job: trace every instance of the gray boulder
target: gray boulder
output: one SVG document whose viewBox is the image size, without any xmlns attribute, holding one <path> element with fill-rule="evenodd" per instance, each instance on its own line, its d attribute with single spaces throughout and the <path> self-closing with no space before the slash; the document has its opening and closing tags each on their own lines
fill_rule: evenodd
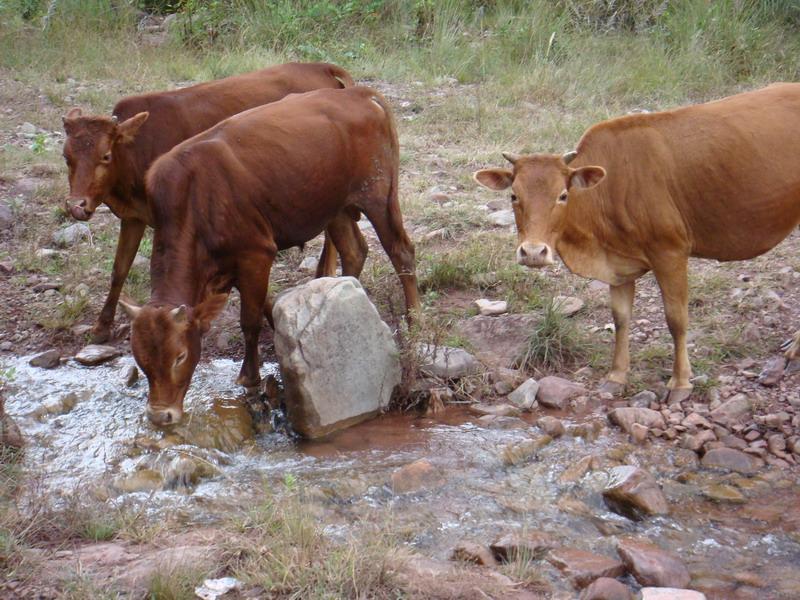
<svg viewBox="0 0 800 600">
<path fill-rule="evenodd" d="M 536 402 L 536 398 L 539 388 L 538 382 L 534 378 L 529 378 L 512 392 L 508 396 L 508 400 L 514 405 L 523 410 L 531 410 L 534 406 Z"/>
<path fill-rule="evenodd" d="M 316 438 L 372 417 L 388 405 L 393 391 L 402 378 L 397 347 L 388 326 L 383 322 L 358 281 L 351 277 L 315 279 L 281 294 L 274 303 L 273 314 L 275 324 L 274 343 L 285 385 L 288 417 L 295 431 L 307 437 Z"/>
<path fill-rule="evenodd" d="M 626 465 L 613 468 L 609 471 L 609 482 L 603 493 L 603 498 L 605 502 L 613 511 L 633 519 L 640 519 L 648 515 L 666 515 L 669 511 L 667 502 L 657 482 L 649 473 L 635 466 Z"/>
<path fill-rule="evenodd" d="M 559 377 L 553 376 L 547 376 L 539 381 L 539 389 L 537 395 L 538 402 L 544 406 L 562 410 L 566 407 L 569 400 L 586 392 L 586 389 L 581 385 Z"/>
<path fill-rule="evenodd" d="M 52 238 L 54 245 L 61 247 L 73 246 L 79 242 L 90 238 L 91 234 L 89 227 L 82 223 L 75 223 L 53 233 Z"/>
<path fill-rule="evenodd" d="M 460 348 L 456 348 L 429 344 L 419 344 L 418 353 L 421 360 L 421 369 L 426 375 L 448 379 L 458 379 L 477 372 L 479 368 L 478 362 L 471 354 Z"/>
</svg>

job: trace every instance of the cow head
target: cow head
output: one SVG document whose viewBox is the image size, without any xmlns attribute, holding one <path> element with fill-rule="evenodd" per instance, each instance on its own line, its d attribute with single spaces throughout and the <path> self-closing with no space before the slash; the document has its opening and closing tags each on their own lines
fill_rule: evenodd
<svg viewBox="0 0 800 600">
<path fill-rule="evenodd" d="M 142 308 L 123 301 L 119 301 L 132 320 L 131 342 L 134 358 L 148 379 L 149 388 L 147 415 L 152 423 L 160 426 L 178 423 L 183 416 L 183 400 L 200 357 L 202 336 L 208 331 L 211 322 L 225 306 L 228 294 L 215 294 L 193 308 L 183 305 L 176 307 L 147 305 Z"/>
<path fill-rule="evenodd" d="M 66 201 L 66 210 L 76 219 L 84 221 L 90 219 L 97 207 L 107 199 L 119 177 L 121 166 L 117 156 L 121 147 L 132 142 L 142 124 L 147 120 L 149 113 L 145 112 L 140 113 L 119 124 L 116 117 L 92 116 L 83 116 L 80 109 L 74 108 L 62 119 L 66 135 L 63 152 L 69 171 L 70 194 Z"/>
<path fill-rule="evenodd" d="M 475 172 L 474 178 L 478 183 L 490 189 L 499 191 L 511 188 L 511 205 L 513 209 L 518 233 L 517 263 L 529 267 L 543 267 L 553 263 L 555 247 L 566 220 L 569 195 L 572 189 L 587 189 L 595 186 L 605 177 L 605 171 L 601 167 L 589 166 L 573 169 L 567 165 L 577 153 L 571 152 L 562 156 L 541 154 L 520 156 L 509 153 L 502 154 L 512 165 L 512 169 L 486 169 Z"/>
</svg>

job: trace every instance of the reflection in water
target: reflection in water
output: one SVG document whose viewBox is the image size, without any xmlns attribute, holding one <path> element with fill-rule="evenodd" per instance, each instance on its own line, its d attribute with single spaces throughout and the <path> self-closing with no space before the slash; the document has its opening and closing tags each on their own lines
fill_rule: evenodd
<svg viewBox="0 0 800 600">
<path fill-rule="evenodd" d="M 199 367 L 186 400 L 187 417 L 181 425 L 165 430 L 154 428 L 144 416 L 146 382 L 125 388 L 125 372 L 133 360 L 125 357 L 107 366 L 88 369 L 72 364 L 50 371 L 28 367 L 26 357 L 0 364 L 0 368 L 15 367 L 16 374 L 7 391 L 7 407 L 28 439 L 27 463 L 51 490 L 102 489 L 104 497 L 144 502 L 154 511 L 181 507 L 195 520 L 212 519 L 229 505 L 243 504 L 265 485 L 278 489 L 290 476 L 302 485 L 333 536 L 343 534 L 373 519 L 390 519 L 420 551 L 443 559 L 462 538 L 487 543 L 505 531 L 525 528 L 551 536 L 558 543 L 614 556 L 617 536 L 631 534 L 651 539 L 681 555 L 694 577 L 693 587 L 704 588 L 711 598 L 800 597 L 796 567 L 800 562 L 800 495 L 795 475 L 772 470 L 751 478 L 698 471 L 687 453 L 667 444 L 635 449 L 613 430 L 602 435 L 566 436 L 540 448 L 513 467 L 507 465 L 508 447 L 543 435 L 534 425 L 512 430 L 482 428 L 465 410 L 451 409 L 433 419 L 407 414 L 388 415 L 315 442 L 295 442 L 282 433 L 260 433 L 238 396 L 240 389 L 233 383 L 239 368 L 233 361 L 217 360 Z M 633 523 L 605 509 L 600 493 L 606 483 L 605 469 L 625 462 L 645 467 L 659 479 L 672 506 L 672 516 Z M 424 457 L 442 471 L 441 481 L 415 493 L 394 496 L 388 483 L 394 469 Z M 750 499 L 745 505 L 715 504 L 702 495 L 705 488 L 721 482 L 735 487 Z M 590 454 L 601 467 L 573 483 L 560 478 L 565 469 Z M 597 431 L 591 423 L 573 429 L 573 434 Z M 266 364 L 264 374 L 275 370 Z"/>
</svg>

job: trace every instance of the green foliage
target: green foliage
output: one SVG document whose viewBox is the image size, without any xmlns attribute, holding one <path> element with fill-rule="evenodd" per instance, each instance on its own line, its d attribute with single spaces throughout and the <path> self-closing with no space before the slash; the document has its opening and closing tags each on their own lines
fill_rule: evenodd
<svg viewBox="0 0 800 600">
<path fill-rule="evenodd" d="M 518 359 L 518 366 L 532 372 L 541 371 L 558 371 L 581 362 L 589 361 L 592 354 L 596 349 L 594 344 L 581 333 L 576 323 L 553 308 L 553 304 L 550 300 L 545 306 L 542 318 L 537 324 L 529 337 L 523 353 Z"/>
</svg>

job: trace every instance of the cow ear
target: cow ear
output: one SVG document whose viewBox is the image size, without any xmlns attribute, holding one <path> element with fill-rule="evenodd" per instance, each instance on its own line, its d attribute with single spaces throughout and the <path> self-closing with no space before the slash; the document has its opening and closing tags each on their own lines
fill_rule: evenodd
<svg viewBox="0 0 800 600">
<path fill-rule="evenodd" d="M 206 333 L 210 327 L 211 323 L 225 307 L 228 297 L 228 293 L 216 293 L 207 298 L 193 309 L 192 314 L 192 320 L 200 329 L 202 333 Z"/>
<path fill-rule="evenodd" d="M 125 301 L 120 298 L 119 305 L 123 308 L 125 312 L 131 320 L 135 320 L 141 312 L 142 308 L 134 303 Z"/>
<path fill-rule="evenodd" d="M 473 175 L 473 179 L 478 183 L 483 186 L 496 191 L 500 191 L 506 189 L 512 185 L 513 181 L 513 174 L 511 170 L 498 168 L 496 169 L 487 169 L 476 171 Z"/>
<path fill-rule="evenodd" d="M 124 144 L 132 142 L 142 125 L 149 118 L 149 112 L 141 112 L 117 125 L 117 141 Z"/>
<path fill-rule="evenodd" d="M 569 177 L 568 184 L 568 188 L 590 189 L 598 184 L 605 177 L 606 172 L 602 167 L 594 166 L 588 166 L 572 170 Z"/>
</svg>

